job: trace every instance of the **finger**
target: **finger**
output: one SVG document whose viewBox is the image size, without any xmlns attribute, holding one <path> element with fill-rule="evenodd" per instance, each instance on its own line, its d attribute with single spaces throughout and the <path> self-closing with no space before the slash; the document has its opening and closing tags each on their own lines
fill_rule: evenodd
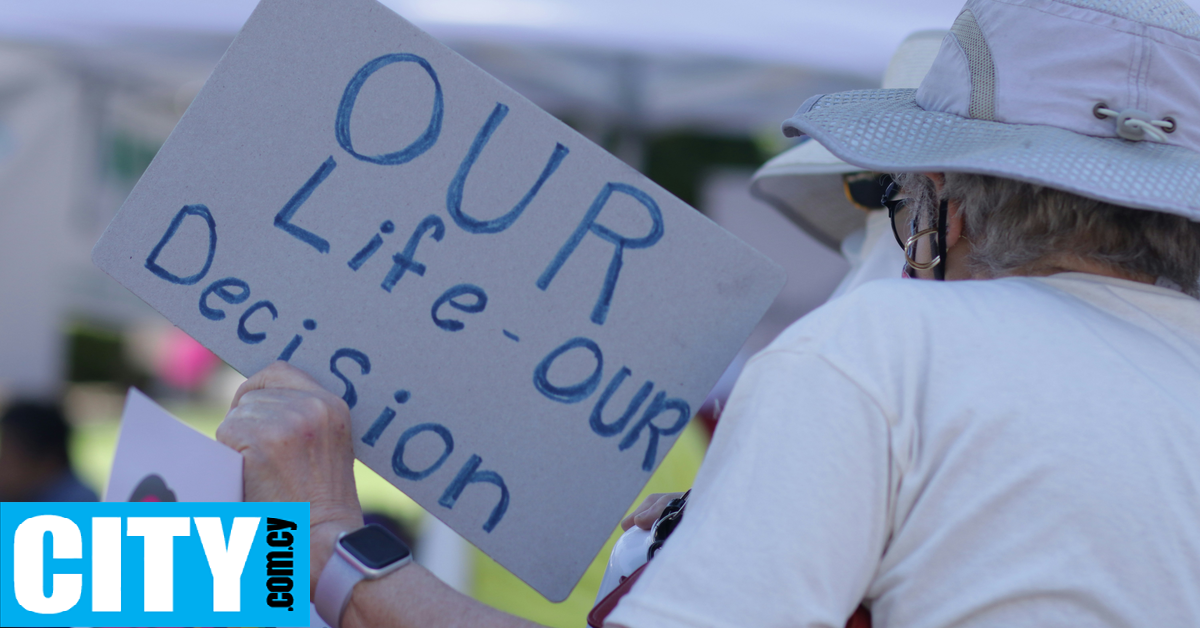
<svg viewBox="0 0 1200 628">
<path fill-rule="evenodd" d="M 660 494 L 651 494 L 644 499 L 636 508 L 621 521 L 622 530 L 628 531 L 635 524 L 635 517 L 649 506 L 656 501 Z"/>
<path fill-rule="evenodd" d="M 668 497 L 668 502 L 671 494 L 659 493 L 655 493 L 648 496 L 634 512 L 635 515 L 641 514 L 649 511 L 653 511 L 660 508 L 658 506 L 664 497 Z"/>
<path fill-rule="evenodd" d="M 232 408 L 219 426 L 216 434 L 218 441 L 246 455 L 248 450 L 259 449 L 270 452 L 281 446 L 311 446 L 300 441 L 323 435 L 333 443 L 344 442 L 348 447 L 349 417 L 344 402 L 323 391 L 318 393 L 291 389 L 271 388 L 250 391 L 244 394 L 236 407 Z"/>
<path fill-rule="evenodd" d="M 262 447 L 273 443 L 286 435 L 287 431 L 285 427 L 287 410 L 284 404 L 265 402 L 255 402 L 254 392 L 244 398 L 241 404 L 230 411 L 217 429 L 216 436 L 218 441 L 244 454 L 251 447 Z"/>
<path fill-rule="evenodd" d="M 271 388 L 279 388 L 329 393 L 324 388 L 305 372 L 283 361 L 276 361 L 256 373 L 248 379 L 239 387 L 234 396 L 231 404 L 231 408 L 238 406 L 241 399 L 245 394 L 253 391 Z"/>
<path fill-rule="evenodd" d="M 650 530 L 662 514 L 671 501 L 678 497 L 681 493 L 656 494 L 657 499 L 651 506 L 635 514 L 634 519 L 634 524 L 645 530 Z"/>
<path fill-rule="evenodd" d="M 238 433 L 240 425 L 235 425 L 236 421 L 230 421 L 227 413 L 226 419 L 222 423 L 218 425 L 215 436 L 217 441 L 239 452 L 244 448 L 244 444 Z"/>
<path fill-rule="evenodd" d="M 654 501 L 646 507 L 641 509 L 634 514 L 633 521 L 634 525 L 644 530 L 649 530 L 657 519 L 662 510 L 660 503 L 662 499 L 663 495 L 654 495 Z"/>
</svg>

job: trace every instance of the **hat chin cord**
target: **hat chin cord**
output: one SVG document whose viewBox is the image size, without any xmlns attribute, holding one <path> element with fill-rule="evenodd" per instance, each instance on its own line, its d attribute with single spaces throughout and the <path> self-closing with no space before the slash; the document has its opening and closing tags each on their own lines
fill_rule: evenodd
<svg viewBox="0 0 1200 628">
<path fill-rule="evenodd" d="M 1120 112 L 1109 108 L 1103 103 L 1098 103 L 1092 111 L 1097 118 L 1104 119 L 1110 117 L 1117 117 L 1117 134 L 1126 140 L 1139 141 L 1146 139 L 1161 143 L 1167 143 L 1166 134 L 1174 131 L 1176 126 L 1174 120 L 1170 118 L 1155 120 L 1151 115 L 1139 110 L 1131 109 Z"/>
</svg>

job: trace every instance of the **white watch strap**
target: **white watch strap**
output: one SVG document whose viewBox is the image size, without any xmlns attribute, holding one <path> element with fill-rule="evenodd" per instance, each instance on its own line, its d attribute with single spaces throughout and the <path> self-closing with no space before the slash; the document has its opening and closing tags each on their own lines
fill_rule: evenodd
<svg viewBox="0 0 1200 628">
<path fill-rule="evenodd" d="M 366 576 L 348 561 L 337 551 L 335 545 L 335 550 L 326 564 L 319 577 L 314 596 L 314 604 L 319 615 L 332 628 L 340 628 L 341 617 L 350 600 L 354 586 Z"/>
</svg>

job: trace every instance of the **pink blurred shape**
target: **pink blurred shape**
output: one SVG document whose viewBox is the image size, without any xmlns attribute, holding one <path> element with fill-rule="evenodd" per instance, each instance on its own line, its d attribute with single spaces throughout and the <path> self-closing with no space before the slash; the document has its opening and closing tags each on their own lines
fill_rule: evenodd
<svg viewBox="0 0 1200 628">
<path fill-rule="evenodd" d="M 156 375 L 166 383 L 176 388 L 191 391 L 202 386 L 220 363 L 220 359 L 194 339 L 178 328 L 173 328 L 163 337 L 157 354 Z"/>
</svg>

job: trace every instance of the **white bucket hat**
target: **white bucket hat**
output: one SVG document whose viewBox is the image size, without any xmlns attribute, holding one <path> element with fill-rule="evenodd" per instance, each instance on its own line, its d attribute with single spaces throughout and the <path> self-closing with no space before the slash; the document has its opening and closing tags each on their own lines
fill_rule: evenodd
<svg viewBox="0 0 1200 628">
<path fill-rule="evenodd" d="M 753 175 L 750 193 L 774 207 L 819 242 L 836 251 L 847 236 L 863 227 L 867 217 L 865 212 L 846 197 L 842 175 L 864 170 L 837 158 L 818 142 L 808 140 L 782 153 L 768 161 Z M 882 88 L 917 88 L 930 68 L 948 30 L 926 30 L 913 33 L 904 40 L 892 57 L 883 77 Z"/>
<path fill-rule="evenodd" d="M 786 136 L 810 135 L 842 159 L 866 169 L 887 172 L 974 172 L 1030 182 L 1129 207 L 1161 211 L 1200 221 L 1200 15 L 1179 0 L 968 0 L 941 48 L 931 70 L 918 89 L 864 90 L 812 97 L 783 125 Z"/>
</svg>

